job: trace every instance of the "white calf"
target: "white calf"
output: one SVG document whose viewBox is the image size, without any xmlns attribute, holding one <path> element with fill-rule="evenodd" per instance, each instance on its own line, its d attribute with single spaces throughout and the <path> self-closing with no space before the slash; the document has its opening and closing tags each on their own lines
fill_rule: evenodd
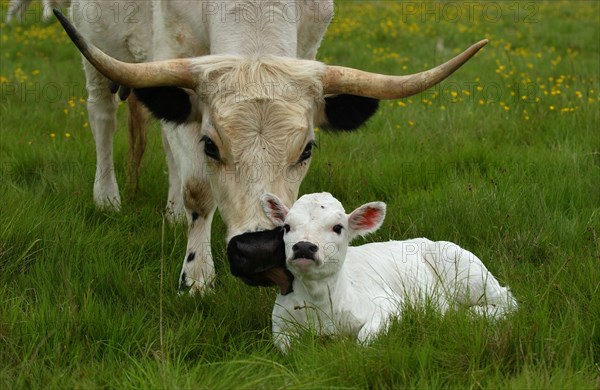
<svg viewBox="0 0 600 390">
<path fill-rule="evenodd" d="M 33 0 L 10 0 L 7 13 L 7 17 L 6 22 L 10 23 L 14 17 L 17 17 L 18 21 L 22 21 L 28 8 Z M 48 21 L 52 15 L 52 8 L 59 8 L 68 0 L 42 0 L 43 14 L 43 21 Z"/>
<path fill-rule="evenodd" d="M 497 318 L 517 308 L 516 301 L 508 289 L 500 284 L 475 255 L 450 242 L 435 242 L 424 238 L 368 244 L 357 247 L 347 246 L 353 238 L 373 232 L 381 226 L 385 216 L 386 205 L 381 202 L 366 203 L 347 216 L 341 203 L 328 193 L 303 195 L 289 210 L 275 195 L 267 194 L 260 199 L 267 215 L 276 224 L 283 227 L 287 268 L 294 274 L 293 292 L 286 295 L 278 295 L 272 315 L 274 342 L 284 352 L 289 349 L 291 338 L 297 335 L 299 329 L 310 327 L 322 334 L 344 333 L 356 335 L 360 342 L 366 342 L 388 328 L 391 317 L 400 317 L 403 306 L 431 302 L 443 312 L 455 305 L 471 307 L 475 313 Z"/>
</svg>

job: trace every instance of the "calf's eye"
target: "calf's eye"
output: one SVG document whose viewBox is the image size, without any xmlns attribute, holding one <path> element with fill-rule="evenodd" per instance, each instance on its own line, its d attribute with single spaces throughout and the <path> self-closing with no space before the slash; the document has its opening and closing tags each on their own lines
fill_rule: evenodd
<svg viewBox="0 0 600 390">
<path fill-rule="evenodd" d="M 341 234 L 343 227 L 341 224 L 336 224 L 338 225 L 333 226 L 332 230 L 337 234 Z"/>
<path fill-rule="evenodd" d="M 290 231 L 290 229 L 291 229 L 289 224 L 285 224 L 284 223 L 283 228 L 286 233 Z"/>
</svg>

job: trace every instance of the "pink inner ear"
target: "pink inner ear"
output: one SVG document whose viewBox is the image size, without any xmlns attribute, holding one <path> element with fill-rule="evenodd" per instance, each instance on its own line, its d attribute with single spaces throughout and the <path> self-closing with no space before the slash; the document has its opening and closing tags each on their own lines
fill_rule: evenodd
<svg viewBox="0 0 600 390">
<path fill-rule="evenodd" d="M 381 216 L 381 212 L 379 209 L 368 207 L 356 215 L 352 217 L 354 223 L 357 229 L 370 229 L 376 226 L 379 221 Z"/>
<path fill-rule="evenodd" d="M 285 216 L 283 211 L 278 203 L 271 199 L 269 199 L 268 202 L 272 215 L 273 218 L 281 221 L 285 220 Z"/>
<path fill-rule="evenodd" d="M 278 205 L 274 200 L 270 199 L 268 201 L 269 206 L 271 210 L 276 211 L 279 209 Z"/>
</svg>

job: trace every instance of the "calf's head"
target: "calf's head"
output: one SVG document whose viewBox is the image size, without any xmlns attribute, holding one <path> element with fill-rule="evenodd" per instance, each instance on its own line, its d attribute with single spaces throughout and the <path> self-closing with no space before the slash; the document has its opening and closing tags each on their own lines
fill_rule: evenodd
<svg viewBox="0 0 600 390">
<path fill-rule="evenodd" d="M 275 195 L 266 194 L 261 197 L 261 202 L 265 213 L 272 222 L 282 227 L 286 265 L 294 276 L 302 279 L 321 280 L 328 278 L 338 273 L 344 262 L 348 246 L 351 240 L 358 236 L 362 236 L 375 231 L 381 226 L 385 217 L 386 205 L 382 202 L 373 202 L 362 205 L 351 213 L 346 214 L 341 203 L 329 193 L 317 193 L 302 196 L 289 210 Z"/>
</svg>

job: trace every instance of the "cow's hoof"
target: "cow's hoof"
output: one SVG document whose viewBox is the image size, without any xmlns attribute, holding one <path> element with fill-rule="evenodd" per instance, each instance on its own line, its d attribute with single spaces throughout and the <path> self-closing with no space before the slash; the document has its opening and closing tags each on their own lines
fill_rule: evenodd
<svg viewBox="0 0 600 390">
<path fill-rule="evenodd" d="M 209 281 L 205 281 L 195 280 L 187 276 L 184 271 L 181 275 L 179 283 L 178 294 L 180 296 L 187 294 L 191 296 L 202 296 L 206 295 L 214 290 L 214 278 Z"/>
<path fill-rule="evenodd" d="M 97 198 L 95 197 L 94 201 L 97 208 L 103 211 L 110 211 L 119 212 L 121 209 L 121 200 L 119 196 L 114 197 L 105 197 Z"/>
</svg>

